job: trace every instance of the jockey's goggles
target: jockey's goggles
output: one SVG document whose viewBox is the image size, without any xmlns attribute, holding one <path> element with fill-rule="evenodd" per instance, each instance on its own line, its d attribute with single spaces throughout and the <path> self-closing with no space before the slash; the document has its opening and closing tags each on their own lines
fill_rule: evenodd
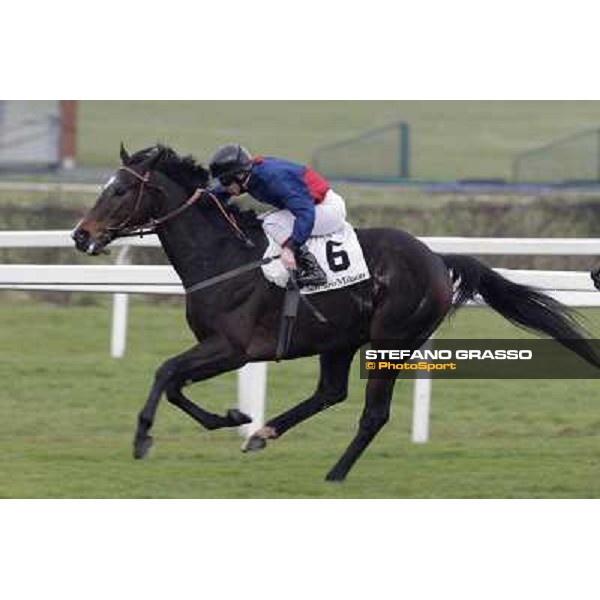
<svg viewBox="0 0 600 600">
<path fill-rule="evenodd" d="M 219 177 L 219 182 L 225 187 L 227 187 L 233 183 L 239 183 L 237 174 L 229 174 L 231 175 L 226 175 Z"/>
</svg>

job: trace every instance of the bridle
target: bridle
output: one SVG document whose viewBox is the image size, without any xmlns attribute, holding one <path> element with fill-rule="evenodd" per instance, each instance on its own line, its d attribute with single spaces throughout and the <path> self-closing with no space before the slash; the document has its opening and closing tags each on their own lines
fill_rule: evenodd
<svg viewBox="0 0 600 600">
<path fill-rule="evenodd" d="M 151 171 L 146 171 L 143 175 L 128 166 L 122 165 L 117 170 L 127 172 L 140 182 L 133 209 L 120 224 L 107 228 L 113 238 L 138 236 L 142 237 L 146 235 L 155 233 L 158 226 L 174 217 L 193 204 L 201 197 L 202 189 L 197 189 L 194 193 L 184 204 L 163 216 L 158 218 L 152 218 L 147 222 L 142 225 L 132 227 L 128 225 L 140 209 L 141 203 L 147 188 L 153 188 L 157 190 L 166 198 L 168 193 L 159 185 L 150 181 L 151 175 Z"/>
<path fill-rule="evenodd" d="M 158 184 L 150 182 L 151 170 L 146 171 L 143 175 L 125 165 L 121 165 L 118 170 L 126 171 L 137 179 L 140 183 L 133 210 L 120 225 L 107 228 L 113 239 L 120 237 L 142 236 L 156 233 L 158 227 L 182 213 L 198 201 L 204 195 L 213 202 L 239 239 L 248 247 L 256 247 L 251 239 L 240 227 L 233 216 L 227 212 L 215 195 L 203 188 L 197 188 L 192 195 L 183 203 L 162 217 L 152 218 L 146 223 L 140 226 L 126 227 L 139 209 L 146 187 L 153 187 L 160 191 L 163 196 L 167 199 L 167 192 Z M 194 284 L 184 289 L 187 295 L 210 287 L 236 277 L 246 272 L 251 271 L 278 259 L 281 255 L 275 255 L 253 261 Z M 312 304 L 304 295 L 299 296 L 322 324 L 329 322 Z"/>
<path fill-rule="evenodd" d="M 143 236 L 156 233 L 158 227 L 179 215 L 193 205 L 204 195 L 211 200 L 237 236 L 247 247 L 254 247 L 252 240 L 241 228 L 233 216 L 226 211 L 219 200 L 208 190 L 198 187 L 194 192 L 185 202 L 161 217 L 151 219 L 142 225 L 138 226 L 128 227 L 128 224 L 139 210 L 146 188 L 155 188 L 167 199 L 167 193 L 162 186 L 150 181 L 151 171 L 149 170 L 142 174 L 127 166 L 121 165 L 118 170 L 127 172 L 140 182 L 136 199 L 132 211 L 119 225 L 107 228 L 112 238 L 123 237 Z"/>
</svg>

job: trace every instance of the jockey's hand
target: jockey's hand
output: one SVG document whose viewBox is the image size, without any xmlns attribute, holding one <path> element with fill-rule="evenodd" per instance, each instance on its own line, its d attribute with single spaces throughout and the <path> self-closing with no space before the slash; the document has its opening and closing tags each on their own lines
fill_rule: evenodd
<svg viewBox="0 0 600 600">
<path fill-rule="evenodd" d="M 288 247 L 284 246 L 281 252 L 280 258 L 283 265 L 287 270 L 296 270 L 297 267 L 294 254 L 292 250 Z"/>
</svg>

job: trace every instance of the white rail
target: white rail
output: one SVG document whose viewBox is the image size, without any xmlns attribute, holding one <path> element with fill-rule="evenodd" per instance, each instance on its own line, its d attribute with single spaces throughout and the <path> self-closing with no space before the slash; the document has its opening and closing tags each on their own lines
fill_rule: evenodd
<svg viewBox="0 0 600 600">
<path fill-rule="evenodd" d="M 600 238 L 491 238 L 469 237 L 422 237 L 418 238 L 436 252 L 487 255 L 600 255 Z M 73 247 L 73 242 L 70 237 L 70 232 L 65 230 L 42 230 L 38 231 L 0 231 L 0 247 Z M 127 238 L 114 241 L 113 246 L 129 245 L 155 247 L 160 247 L 158 239 L 154 236 L 147 236 L 143 238 Z"/>
<path fill-rule="evenodd" d="M 98 194 L 99 186 L 93 184 L 54 182 L 56 183 L 40 182 L 36 183 L 32 182 L 22 182 L 2 181 L 0 184 L 0 191 L 35 192 L 48 193 L 46 192 L 74 193 Z"/>
<path fill-rule="evenodd" d="M 600 255 L 600 238 L 499 238 L 461 237 L 422 237 L 421 240 L 432 249 L 437 252 L 463 254 L 492 255 Z"/>
<path fill-rule="evenodd" d="M 64 230 L 39 230 L 35 231 L 0 231 L 0 248 L 41 248 L 39 247 L 51 248 L 66 247 L 74 249 L 74 243 L 71 237 L 71 232 Z M 156 236 L 146 236 L 142 238 L 123 238 L 114 241 L 110 246 L 133 246 L 160 247 L 160 242 Z"/>
<path fill-rule="evenodd" d="M 114 293 L 111 350 L 113 356 L 122 356 L 125 350 L 127 314 L 127 293 L 182 294 L 183 288 L 174 270 L 169 266 L 129 265 L 127 253 L 130 247 L 159 247 L 159 240 L 154 236 L 140 238 L 128 238 L 115 241 L 112 245 L 121 247 L 116 265 L 42 265 L 20 264 L 0 265 L 0 289 L 84 291 Z M 488 255 L 586 255 L 600 256 L 600 238 L 588 239 L 566 238 L 493 238 L 425 237 L 420 239 L 436 252 L 463 254 Z M 495 269 L 510 280 L 542 289 L 569 306 L 600 306 L 600 294 L 595 290 L 587 272 L 544 271 Z M 251 428 L 244 428 L 244 435 L 248 435 L 263 423 L 266 380 L 266 366 L 262 364 L 246 366 L 238 379 L 239 394 L 238 404 L 255 418 Z M 1 231 L 0 236 L 0 248 L 74 247 L 68 231 Z M 415 379 L 412 440 L 417 443 L 427 442 L 429 436 L 429 415 L 431 399 L 431 380 L 426 376 Z"/>
</svg>

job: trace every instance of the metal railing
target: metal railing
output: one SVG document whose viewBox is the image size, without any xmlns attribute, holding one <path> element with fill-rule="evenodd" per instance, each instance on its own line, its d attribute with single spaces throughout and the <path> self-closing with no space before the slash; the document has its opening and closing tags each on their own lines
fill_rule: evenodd
<svg viewBox="0 0 600 600">
<path fill-rule="evenodd" d="M 115 357 L 122 356 L 125 350 L 128 302 L 128 293 L 169 294 L 183 294 L 183 288 L 174 270 L 168 265 L 130 265 L 127 253 L 132 246 L 158 247 L 160 242 L 153 236 L 142 238 L 124 238 L 113 243 L 121 248 L 115 265 L 32 265 L 20 264 L 0 265 L 0 289 L 14 289 L 101 292 L 114 294 L 111 353 Z M 486 255 L 600 255 L 600 238 L 589 239 L 567 238 L 491 238 L 424 237 L 420 240 L 437 252 Z M 600 294 L 595 289 L 588 273 L 575 272 L 496 269 L 502 275 L 516 282 L 539 288 L 569 306 L 600 307 Z M 238 381 L 238 404 L 241 410 L 253 416 L 253 424 L 242 429 L 242 435 L 249 435 L 264 422 L 266 378 L 266 364 L 248 364 L 241 372 Z M 47 247 L 74 247 L 68 231 L 2 231 L 0 235 L 0 248 Z M 429 376 L 415 378 L 413 406 L 412 440 L 418 444 L 429 440 L 429 427 L 432 383 Z"/>
<path fill-rule="evenodd" d="M 521 153 L 516 156 L 512 165 L 512 182 L 527 183 L 583 184 L 596 183 L 600 184 L 600 128 L 592 128 L 569 135 L 542 146 Z"/>
</svg>

